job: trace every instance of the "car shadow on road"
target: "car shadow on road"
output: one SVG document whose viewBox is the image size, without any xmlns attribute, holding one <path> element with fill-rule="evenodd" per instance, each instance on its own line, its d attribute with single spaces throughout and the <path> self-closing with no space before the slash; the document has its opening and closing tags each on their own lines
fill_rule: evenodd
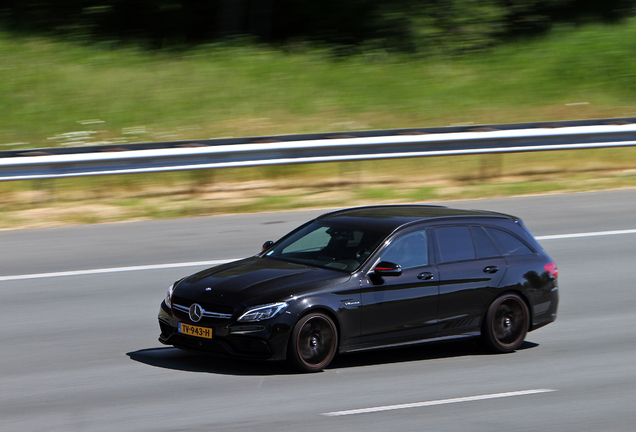
<svg viewBox="0 0 636 432">
<path fill-rule="evenodd" d="M 131 360 L 151 366 L 181 371 L 227 375 L 252 376 L 292 375 L 299 373 L 281 361 L 257 361 L 214 357 L 202 354 L 189 352 L 170 347 L 157 347 L 125 353 Z M 461 342 L 441 342 L 417 345 L 406 347 L 366 351 L 346 354 L 337 356 L 326 370 L 334 370 L 375 365 L 421 361 L 449 358 L 464 357 L 473 357 L 495 355 L 487 352 L 474 341 L 465 341 Z M 525 341 L 518 351 L 534 348 L 540 344 Z"/>
<path fill-rule="evenodd" d="M 396 348 L 364 351 L 337 356 L 330 365 L 328 369 L 339 369 L 351 367 L 372 366 L 370 365 L 433 360 L 438 359 L 462 357 L 468 357 L 489 356 L 496 355 L 486 351 L 481 347 L 477 341 L 448 341 L 408 346 Z M 517 351 L 535 348 L 538 344 L 533 342 L 525 341 Z"/>
<path fill-rule="evenodd" d="M 130 359 L 144 364 L 157 367 L 190 372 L 207 373 L 227 375 L 262 376 L 295 374 L 294 370 L 290 369 L 284 362 L 268 361 L 256 361 L 218 357 L 186 351 L 171 347 L 157 347 L 125 353 Z"/>
</svg>

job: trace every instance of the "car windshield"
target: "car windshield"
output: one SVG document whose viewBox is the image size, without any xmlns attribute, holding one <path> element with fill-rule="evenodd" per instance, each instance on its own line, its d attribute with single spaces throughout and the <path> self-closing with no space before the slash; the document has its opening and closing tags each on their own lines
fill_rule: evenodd
<svg viewBox="0 0 636 432">
<path fill-rule="evenodd" d="M 266 253 L 266 257 L 292 262 L 333 269 L 349 272 L 355 271 L 378 246 L 385 236 L 376 232 L 358 228 L 337 225 L 324 221 L 317 221 L 293 233 L 278 244 L 271 250 Z"/>
</svg>

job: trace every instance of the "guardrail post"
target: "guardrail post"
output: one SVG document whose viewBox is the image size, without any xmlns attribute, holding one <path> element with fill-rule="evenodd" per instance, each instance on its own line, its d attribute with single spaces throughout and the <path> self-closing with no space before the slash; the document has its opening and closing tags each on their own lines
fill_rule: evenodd
<svg viewBox="0 0 636 432">
<path fill-rule="evenodd" d="M 486 180 L 502 176 L 503 168 L 503 154 L 484 154 L 480 156 L 479 180 Z"/>
<path fill-rule="evenodd" d="M 42 192 L 39 199 L 37 193 L 32 199 L 32 203 L 49 203 L 57 201 L 57 196 L 56 192 L 57 190 L 56 179 L 37 179 L 32 181 L 32 190 Z"/>
<path fill-rule="evenodd" d="M 215 183 L 216 174 L 214 169 L 206 169 L 202 170 L 192 170 L 190 176 L 190 190 L 192 195 L 197 195 L 203 193 L 208 185 Z"/>
</svg>

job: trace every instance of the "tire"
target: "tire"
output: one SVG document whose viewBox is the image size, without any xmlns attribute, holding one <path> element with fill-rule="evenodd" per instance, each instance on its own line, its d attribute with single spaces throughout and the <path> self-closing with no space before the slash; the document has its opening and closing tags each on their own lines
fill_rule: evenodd
<svg viewBox="0 0 636 432">
<path fill-rule="evenodd" d="M 524 341 L 529 327 L 529 310 L 526 304 L 522 298 L 515 294 L 505 294 L 495 300 L 490 306 L 487 312 L 482 328 L 481 340 L 483 345 L 489 350 L 496 353 L 509 353 L 514 351 L 519 348 Z"/>
<path fill-rule="evenodd" d="M 322 370 L 331 362 L 335 355 L 338 345 L 338 336 L 334 322 L 327 316 L 321 313 L 310 313 L 299 320 L 296 324 L 293 329 L 288 348 L 288 360 L 292 366 L 304 372 L 318 372 Z"/>
</svg>

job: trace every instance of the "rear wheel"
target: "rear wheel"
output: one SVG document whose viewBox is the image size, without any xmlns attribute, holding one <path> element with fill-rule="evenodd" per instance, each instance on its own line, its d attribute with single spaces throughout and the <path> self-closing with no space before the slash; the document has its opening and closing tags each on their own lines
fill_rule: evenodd
<svg viewBox="0 0 636 432">
<path fill-rule="evenodd" d="M 508 353 L 514 351 L 519 348 L 525 339 L 529 325 L 529 311 L 523 299 L 515 294 L 506 294 L 496 299 L 490 306 L 482 327 L 482 341 L 486 348 L 494 352 L 501 353 Z"/>
<path fill-rule="evenodd" d="M 294 327 L 288 349 L 288 359 L 291 364 L 298 369 L 305 372 L 319 372 L 331 362 L 335 355 L 338 341 L 338 337 L 335 325 L 329 317 L 321 313 L 311 313 L 301 318 Z"/>
</svg>

